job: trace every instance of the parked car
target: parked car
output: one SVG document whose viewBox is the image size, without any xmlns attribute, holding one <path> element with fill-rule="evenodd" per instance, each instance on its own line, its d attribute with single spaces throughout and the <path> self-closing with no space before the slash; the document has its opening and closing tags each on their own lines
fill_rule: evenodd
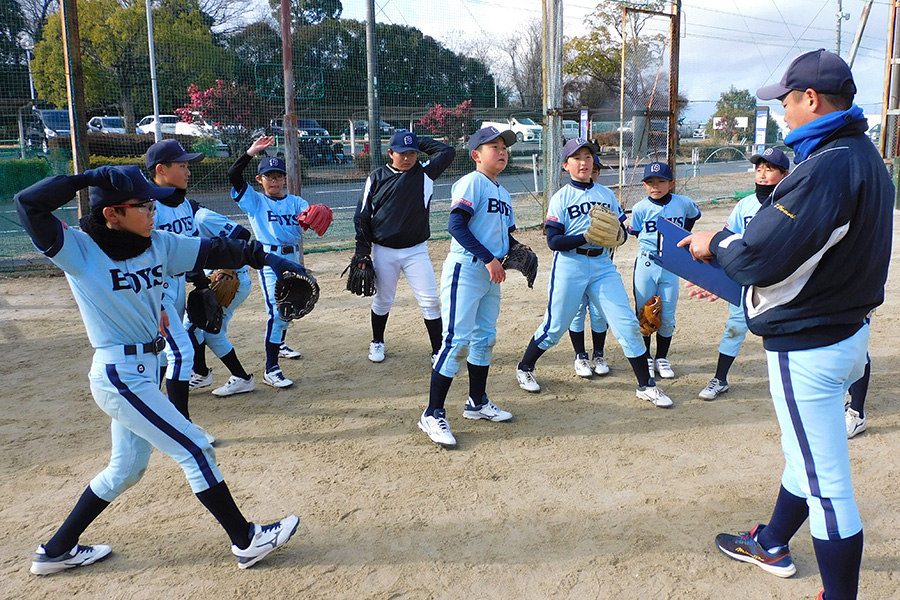
<svg viewBox="0 0 900 600">
<path fill-rule="evenodd" d="M 161 128 L 161 133 L 166 134 L 176 134 L 176 126 L 181 120 L 177 115 L 159 115 L 159 120 Z M 138 123 L 136 127 L 136 133 L 140 134 L 155 133 L 155 119 L 154 115 L 149 115 L 142 118 Z"/>
<path fill-rule="evenodd" d="M 126 134 L 125 121 L 123 117 L 111 116 L 94 116 L 88 122 L 88 131 L 108 134 L 112 133 L 121 134 Z"/>
<path fill-rule="evenodd" d="M 330 133 L 324 128 L 314 119 L 298 119 L 298 136 L 329 137 Z M 280 118 L 271 120 L 267 129 L 267 135 L 281 137 L 285 135 L 283 123 L 283 119 Z"/>
<path fill-rule="evenodd" d="M 571 120 L 564 120 L 562 124 L 562 130 L 563 138 L 567 140 L 579 137 L 580 131 L 580 125 L 578 122 Z"/>
<path fill-rule="evenodd" d="M 33 111 L 33 118 L 26 126 L 24 132 L 27 144 L 31 146 L 40 145 L 44 153 L 49 151 L 48 140 L 53 137 L 70 135 L 71 127 L 68 110 L 35 109 Z"/>
<path fill-rule="evenodd" d="M 357 141 L 363 141 L 368 139 L 368 121 L 360 120 L 354 121 L 354 136 Z M 382 138 L 389 138 L 395 132 L 396 128 L 385 121 L 380 121 L 381 134 Z M 344 143 L 349 143 L 350 139 L 350 127 L 348 126 L 342 131 L 341 140 Z"/>
<path fill-rule="evenodd" d="M 696 139 L 707 139 L 708 135 L 705 127 L 701 128 L 697 128 L 692 132 L 692 137 Z"/>
</svg>

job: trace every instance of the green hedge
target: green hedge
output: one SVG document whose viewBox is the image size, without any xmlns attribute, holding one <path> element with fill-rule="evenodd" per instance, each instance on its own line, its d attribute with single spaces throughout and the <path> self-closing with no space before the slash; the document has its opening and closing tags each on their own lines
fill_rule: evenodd
<svg viewBox="0 0 900 600">
<path fill-rule="evenodd" d="M 9 200 L 19 191 L 46 177 L 51 175 L 51 165 L 45 160 L 38 158 L 36 159 L 17 159 L 0 161 L 0 199 Z"/>
</svg>

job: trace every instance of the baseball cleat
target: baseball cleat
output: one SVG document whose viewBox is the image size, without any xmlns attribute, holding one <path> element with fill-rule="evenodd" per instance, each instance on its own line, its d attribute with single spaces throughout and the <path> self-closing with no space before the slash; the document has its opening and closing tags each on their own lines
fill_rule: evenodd
<svg viewBox="0 0 900 600">
<path fill-rule="evenodd" d="M 717 535 L 715 542 L 721 552 L 736 560 L 753 564 L 774 575 L 784 578 L 790 577 L 796 573 L 796 568 L 791 558 L 788 545 L 780 546 L 767 551 L 756 540 L 758 533 L 766 526 L 759 524 L 749 532 L 742 532 L 738 535 L 724 534 Z"/>
<path fill-rule="evenodd" d="M 48 575 L 69 569 L 93 564 L 107 557 L 111 552 L 111 547 L 107 545 L 101 545 L 89 546 L 79 545 L 59 557 L 51 558 L 47 556 L 42 544 L 35 553 L 31 567 L 30 572 L 36 575 Z"/>
<path fill-rule="evenodd" d="M 276 367 L 264 374 L 264 382 L 267 384 L 277 388 L 284 388 L 292 385 L 293 381 L 285 377 L 280 367 Z"/>
<path fill-rule="evenodd" d="M 636 395 L 638 398 L 646 400 L 658 407 L 665 408 L 671 407 L 673 404 L 672 400 L 657 386 L 639 386 L 636 390 Z"/>
<path fill-rule="evenodd" d="M 418 423 L 419 428 L 428 435 L 433 442 L 444 447 L 452 447 L 456 445 L 456 439 L 452 434 L 446 416 L 445 409 L 436 409 L 432 416 L 427 416 L 423 413 Z"/>
<path fill-rule="evenodd" d="M 654 377 L 654 361 L 653 359 L 648 357 L 649 358 L 647 360 L 648 364 L 649 375 L 652 380 Z"/>
<path fill-rule="evenodd" d="M 728 381 L 720 380 L 714 377 L 709 382 L 706 387 L 699 392 L 699 397 L 705 400 L 715 400 L 719 395 L 729 391 L 729 386 L 727 382 Z"/>
<path fill-rule="evenodd" d="M 432 353 L 430 359 L 432 368 L 433 367 L 434 367 L 438 357 L 438 354 L 436 353 Z"/>
<path fill-rule="evenodd" d="M 369 347 L 369 353 L 368 357 L 370 361 L 378 363 L 384 361 L 385 357 L 385 343 L 372 341 Z"/>
<path fill-rule="evenodd" d="M 225 385 L 214 390 L 212 394 L 217 396 L 224 397 L 236 394 L 249 392 L 255 390 L 255 382 L 254 378 L 251 374 L 248 380 L 235 376 L 231 376 Z"/>
<path fill-rule="evenodd" d="M 666 379 L 670 379 L 675 377 L 675 374 L 669 362 L 666 358 L 660 358 L 655 360 L 655 371 L 659 374 L 661 378 Z"/>
<path fill-rule="evenodd" d="M 279 358 L 296 359 L 302 358 L 301 352 L 294 350 L 288 347 L 285 343 L 281 343 L 279 350 Z"/>
<path fill-rule="evenodd" d="M 867 420 L 865 416 L 860 417 L 859 412 L 853 409 L 848 406 L 845 411 L 845 418 L 847 437 L 849 439 L 866 430 L 867 428 Z"/>
<path fill-rule="evenodd" d="M 604 375 L 608 374 L 610 370 L 606 360 L 604 356 L 595 354 L 593 357 L 593 370 L 595 374 L 600 375 Z"/>
<path fill-rule="evenodd" d="M 581 377 L 586 378 L 592 377 L 593 373 L 590 361 L 588 360 L 586 352 L 585 354 L 577 354 L 574 363 L 574 369 L 576 374 Z"/>
<path fill-rule="evenodd" d="M 210 368 L 206 376 L 200 375 L 192 371 L 190 376 L 189 385 L 189 389 L 192 390 L 210 386 L 213 382 L 212 369 Z"/>
<path fill-rule="evenodd" d="M 541 388 L 534 376 L 533 371 L 525 371 L 517 368 L 516 374 L 518 383 L 521 388 L 529 392 L 539 392 Z"/>
<path fill-rule="evenodd" d="M 511 420 L 513 415 L 510 412 L 500 409 L 484 395 L 484 404 L 477 407 L 471 397 L 467 400 L 463 413 L 463 416 L 468 419 L 483 419 L 495 422 L 502 422 Z"/>
<path fill-rule="evenodd" d="M 203 434 L 207 441 L 211 445 L 215 445 L 216 441 L 216 438 L 201 426 L 194 423 L 194 426 Z"/>
<path fill-rule="evenodd" d="M 283 545 L 293 536 L 299 526 L 299 517 L 291 515 L 278 522 L 263 526 L 252 524 L 252 534 L 249 546 L 245 549 L 241 549 L 232 544 L 232 551 L 238 562 L 238 566 L 243 570 L 254 565 L 274 550 Z"/>
</svg>

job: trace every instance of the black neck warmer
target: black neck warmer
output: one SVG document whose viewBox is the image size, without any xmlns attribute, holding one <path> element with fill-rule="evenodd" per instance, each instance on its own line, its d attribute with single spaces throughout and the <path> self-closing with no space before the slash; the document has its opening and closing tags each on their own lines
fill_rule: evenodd
<svg viewBox="0 0 900 600">
<path fill-rule="evenodd" d="M 130 232 L 108 228 L 105 222 L 100 223 L 94 219 L 93 215 L 89 214 L 80 219 L 79 224 L 82 230 L 89 235 L 105 254 L 115 261 L 121 261 L 133 258 L 141 254 L 151 246 L 151 238 L 138 235 Z"/>
</svg>

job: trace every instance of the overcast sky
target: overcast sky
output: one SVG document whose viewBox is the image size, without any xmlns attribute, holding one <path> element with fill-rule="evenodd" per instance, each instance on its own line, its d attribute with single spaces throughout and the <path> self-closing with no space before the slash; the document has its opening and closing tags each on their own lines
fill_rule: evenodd
<svg viewBox="0 0 900 600">
<path fill-rule="evenodd" d="M 803 52 L 820 48 L 835 51 L 838 5 L 838 0 L 682 0 L 682 29 L 679 90 L 692 101 L 688 119 L 703 121 L 712 113 L 721 93 L 731 85 L 754 93 L 757 88 L 779 80 L 793 58 Z M 413 26 L 453 48 L 460 36 L 489 36 L 501 41 L 508 39 L 525 21 L 541 18 L 541 0 L 376 0 L 376 21 Z M 874 0 L 853 70 L 859 92 L 855 100 L 868 115 L 880 114 L 883 94 L 884 65 L 889 0 Z M 564 0 L 564 36 L 571 37 L 585 33 L 584 18 L 597 4 L 587 0 Z M 849 19 L 841 21 L 841 56 L 846 58 L 860 22 L 865 0 L 842 0 L 842 12 L 849 14 Z M 366 20 L 366 0 L 344 0 L 343 18 Z M 782 112 L 779 102 L 767 102 L 774 114 Z"/>
</svg>

